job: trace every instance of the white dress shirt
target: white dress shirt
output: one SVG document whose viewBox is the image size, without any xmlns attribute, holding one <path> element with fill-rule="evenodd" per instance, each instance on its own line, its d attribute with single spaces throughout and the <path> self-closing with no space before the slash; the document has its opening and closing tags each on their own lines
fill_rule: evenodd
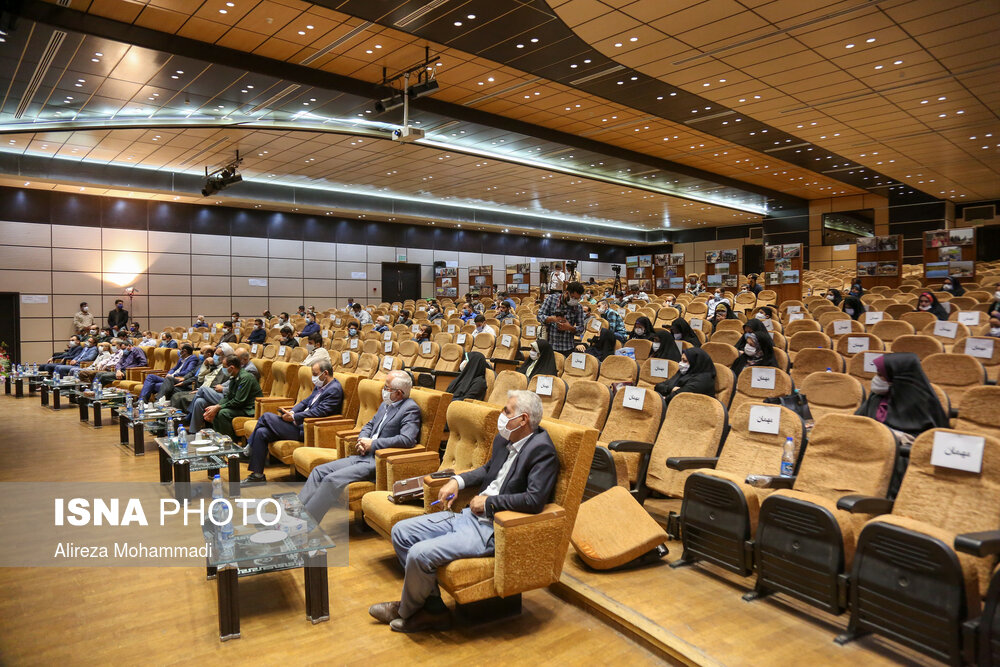
<svg viewBox="0 0 1000 667">
<path fill-rule="evenodd" d="M 535 433 L 531 433 L 526 437 L 516 442 L 507 444 L 508 456 L 496 477 L 480 495 L 489 497 L 498 495 L 506 478 L 513 466 L 515 460 L 526 442 Z M 492 519 L 484 515 L 476 515 L 476 517 L 481 523 L 492 524 Z M 452 479 L 456 479 L 460 490 L 465 489 L 465 484 L 463 479 L 459 474 Z"/>
</svg>

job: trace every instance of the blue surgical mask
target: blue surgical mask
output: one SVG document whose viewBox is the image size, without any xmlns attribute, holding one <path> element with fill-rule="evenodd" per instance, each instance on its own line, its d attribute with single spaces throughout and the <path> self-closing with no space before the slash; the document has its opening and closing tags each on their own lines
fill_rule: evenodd
<svg viewBox="0 0 1000 667">
<path fill-rule="evenodd" d="M 220 364 L 222 360 L 222 358 L 220 354 L 215 354 L 213 358 L 216 364 Z"/>
</svg>

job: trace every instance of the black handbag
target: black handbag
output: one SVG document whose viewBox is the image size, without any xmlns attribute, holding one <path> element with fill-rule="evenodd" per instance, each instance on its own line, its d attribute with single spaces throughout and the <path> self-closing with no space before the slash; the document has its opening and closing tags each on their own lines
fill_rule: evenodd
<svg viewBox="0 0 1000 667">
<path fill-rule="evenodd" d="M 805 424 L 807 428 L 811 428 L 814 422 L 806 395 L 796 392 L 785 396 L 773 397 L 764 399 L 764 403 L 780 405 L 798 414 Z"/>
</svg>

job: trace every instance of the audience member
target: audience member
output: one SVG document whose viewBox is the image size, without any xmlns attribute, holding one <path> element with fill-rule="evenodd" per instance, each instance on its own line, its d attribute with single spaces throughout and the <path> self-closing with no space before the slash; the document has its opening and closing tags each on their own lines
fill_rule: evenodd
<svg viewBox="0 0 1000 667">
<path fill-rule="evenodd" d="M 323 345 L 323 338 L 321 332 L 315 332 L 310 334 L 305 344 L 307 352 L 307 357 L 303 360 L 302 365 L 311 367 L 314 364 L 322 361 L 331 362 L 331 358 L 327 349 Z"/>
<path fill-rule="evenodd" d="M 363 309 L 359 303 L 354 303 L 352 308 L 353 310 L 353 315 L 357 320 L 360 326 L 364 326 L 370 324 L 374 324 L 370 313 L 365 309 Z"/>
<path fill-rule="evenodd" d="M 948 320 L 948 313 L 940 303 L 935 295 L 930 292 L 921 292 L 918 298 L 918 303 L 915 310 L 919 312 L 930 312 L 936 316 L 938 320 Z"/>
<path fill-rule="evenodd" d="M 162 348 L 177 349 L 178 345 L 176 341 L 173 338 L 171 332 L 164 332 L 161 334 L 160 341 L 158 347 Z"/>
<path fill-rule="evenodd" d="M 517 370 L 526 376 L 529 384 L 532 377 L 536 375 L 557 375 L 557 371 L 556 364 L 552 348 L 547 341 L 539 339 L 531 343 L 529 351 L 528 357 Z"/>
<path fill-rule="evenodd" d="M 298 342 L 294 335 L 294 331 L 291 326 L 286 325 L 280 332 L 282 337 L 279 341 L 279 345 L 288 348 L 294 348 L 298 347 Z"/>
<path fill-rule="evenodd" d="M 668 403 L 676 395 L 682 393 L 695 393 L 710 396 L 715 396 L 715 387 L 716 371 L 714 363 L 707 353 L 699 348 L 690 348 L 681 353 L 677 372 L 668 379 L 655 385 L 654 390 L 663 396 Z"/>
<path fill-rule="evenodd" d="M 267 335 L 263 319 L 259 318 L 254 320 L 254 326 L 247 337 L 246 342 L 250 344 L 261 344 L 266 343 Z"/>
<path fill-rule="evenodd" d="M 150 373 L 145 377 L 139 397 L 142 402 L 149 402 L 151 395 L 160 391 L 166 377 L 170 377 L 175 382 L 182 380 L 190 372 L 194 371 L 200 363 L 200 357 L 194 354 L 194 347 L 189 343 L 185 343 L 179 348 L 178 360 L 172 368 L 163 376 Z"/>
<path fill-rule="evenodd" d="M 215 349 L 209 344 L 200 349 L 200 355 L 192 355 L 190 359 L 197 359 L 197 361 L 191 364 L 187 371 L 182 373 L 180 368 L 177 373 L 169 373 L 165 375 L 156 395 L 156 400 L 165 405 L 169 404 L 175 393 L 179 391 L 188 391 L 197 387 L 197 379 L 202 373 L 210 359 L 215 353 Z M 211 359 L 212 365 L 214 365 L 214 359 Z"/>
<path fill-rule="evenodd" d="M 708 319 L 712 319 L 718 306 L 724 304 L 731 309 L 733 305 L 729 299 L 725 295 L 722 288 L 717 287 L 714 289 L 713 296 L 706 303 L 708 309 L 706 315 Z"/>
<path fill-rule="evenodd" d="M 205 408 L 202 416 L 205 422 L 211 422 L 215 432 L 235 439 L 236 435 L 232 427 L 232 420 L 238 416 L 252 417 L 255 413 L 255 399 L 263 395 L 257 377 L 250 374 L 240 358 L 235 355 L 229 355 L 224 362 L 230 376 L 226 393 L 222 398 L 219 403 Z"/>
<path fill-rule="evenodd" d="M 82 302 L 79 307 L 79 311 L 74 315 L 73 327 L 74 333 L 82 335 L 87 334 L 94 323 L 94 317 L 89 311 L 89 307 L 87 302 Z"/>
<path fill-rule="evenodd" d="M 124 380 L 127 376 L 127 371 L 131 368 L 141 368 L 147 366 L 147 359 L 145 354 L 142 349 L 133 345 L 130 339 L 126 338 L 117 338 L 118 346 L 122 353 L 115 367 L 113 372 L 104 372 L 98 373 L 95 377 L 102 385 L 106 385 L 117 380 Z"/>
<path fill-rule="evenodd" d="M 224 321 L 222 331 L 223 335 L 220 340 L 221 343 L 233 344 L 238 342 L 238 338 L 233 329 L 233 325 L 232 321 Z"/>
<path fill-rule="evenodd" d="M 736 378 L 748 366 L 764 366 L 773 367 L 777 365 L 774 353 L 773 340 L 764 325 L 758 319 L 752 319 L 744 324 L 744 336 L 737 342 L 736 347 L 740 354 L 731 366 Z"/>
<path fill-rule="evenodd" d="M 470 351 L 461 363 L 459 369 L 459 375 L 454 378 L 445 390 L 453 395 L 452 401 L 469 400 L 485 400 L 487 389 L 485 372 L 490 367 L 484 355 L 476 351 Z"/>
<path fill-rule="evenodd" d="M 221 362 L 222 356 L 219 350 L 205 356 L 196 376 L 189 388 L 183 391 L 175 391 L 170 400 L 171 406 L 187 413 L 196 399 L 199 391 L 204 388 L 209 389 L 215 388 L 220 390 L 228 378 L 228 372 Z M 226 348 L 231 349 L 226 343 Z"/>
<path fill-rule="evenodd" d="M 584 290 L 582 285 L 576 281 L 567 285 L 564 293 L 548 294 L 538 311 L 537 318 L 544 326 L 545 338 L 553 350 L 562 354 L 567 354 L 574 349 L 574 339 L 582 335 L 584 322 L 580 299 Z"/>
<path fill-rule="evenodd" d="M 108 314 L 107 320 L 109 328 L 114 332 L 117 333 L 119 329 L 126 329 L 129 319 L 129 315 L 128 311 L 124 309 L 124 303 L 122 299 L 117 299 L 114 303 L 114 308 Z"/>
<path fill-rule="evenodd" d="M 83 382 L 91 383 L 99 373 L 108 372 L 112 371 L 117 365 L 124 353 L 118 344 L 118 339 L 98 343 L 99 355 L 89 367 L 80 371 L 79 377 Z"/>
</svg>

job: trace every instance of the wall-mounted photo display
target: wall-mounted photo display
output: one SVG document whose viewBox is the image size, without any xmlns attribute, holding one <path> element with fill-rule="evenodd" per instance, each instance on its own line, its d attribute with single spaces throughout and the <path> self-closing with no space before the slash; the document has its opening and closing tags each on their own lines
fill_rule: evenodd
<svg viewBox="0 0 1000 667">
<path fill-rule="evenodd" d="M 782 247 L 782 258 L 798 258 L 801 254 L 801 244 L 784 244 Z"/>
<path fill-rule="evenodd" d="M 672 266 L 677 266 L 685 264 L 685 253 L 672 253 L 668 255 L 668 264 Z"/>
<path fill-rule="evenodd" d="M 777 272 L 766 272 L 765 275 L 765 284 L 770 285 L 775 285 L 780 284 L 781 280 L 781 274 Z"/>
<path fill-rule="evenodd" d="M 876 275 L 881 276 L 894 276 L 898 275 L 898 263 L 895 261 L 882 261 L 877 263 Z"/>
<path fill-rule="evenodd" d="M 782 258 L 774 261 L 774 270 L 777 272 L 784 271 L 792 269 L 792 263 L 791 259 Z"/>
<path fill-rule="evenodd" d="M 925 264 L 925 274 L 927 279 L 942 279 L 949 276 L 949 262 L 933 262 Z"/>
<path fill-rule="evenodd" d="M 520 263 L 516 265 L 517 273 L 525 274 L 529 274 L 531 269 L 530 268 L 530 263 Z"/>
<path fill-rule="evenodd" d="M 939 261 L 954 261 L 961 260 L 962 251 L 959 246 L 944 246 L 942 247 L 938 247 Z"/>
<path fill-rule="evenodd" d="M 961 228 L 959 229 L 941 230 L 925 233 L 925 239 L 926 247 L 931 248 L 946 246 L 956 246 L 973 245 L 975 241 L 975 228 Z"/>
<path fill-rule="evenodd" d="M 764 247 L 764 257 L 766 261 L 772 261 L 782 257 L 783 249 L 783 245 L 768 245 Z"/>
<path fill-rule="evenodd" d="M 469 269 L 469 275 L 470 277 L 474 276 L 478 276 L 480 273 L 480 267 L 476 266 L 470 266 Z"/>
<path fill-rule="evenodd" d="M 723 274 L 723 286 L 735 288 L 738 287 L 738 282 L 739 278 L 738 274 Z"/>
<path fill-rule="evenodd" d="M 450 277 L 457 277 L 458 273 L 458 269 L 451 267 L 435 267 L 435 277 L 441 277 L 439 278 Z"/>
<path fill-rule="evenodd" d="M 646 278 L 648 273 L 649 269 L 643 267 L 635 268 L 633 278 L 639 279 Z"/>
<path fill-rule="evenodd" d="M 653 288 L 653 281 L 650 279 L 644 279 L 639 281 L 639 287 L 640 291 L 652 292 Z"/>
<path fill-rule="evenodd" d="M 656 289 L 670 289 L 670 278 L 656 278 L 655 283 L 656 285 Z"/>
<path fill-rule="evenodd" d="M 782 272 L 782 284 L 794 284 L 800 282 L 800 274 L 799 270 L 787 270 Z"/>
<path fill-rule="evenodd" d="M 975 275 L 974 261 L 951 261 L 949 264 L 949 275 L 956 278 L 971 277 Z"/>
<path fill-rule="evenodd" d="M 639 256 L 630 256 L 626 258 L 626 268 L 634 268 L 638 267 L 639 263 Z"/>
<path fill-rule="evenodd" d="M 730 262 L 720 262 L 715 264 L 715 273 L 727 273 L 730 269 Z"/>
<path fill-rule="evenodd" d="M 669 280 L 669 289 L 684 289 L 685 285 L 685 281 L 684 277 L 670 277 Z"/>
<path fill-rule="evenodd" d="M 652 255 L 640 255 L 638 258 L 638 267 L 652 267 Z"/>
<path fill-rule="evenodd" d="M 877 269 L 877 262 L 857 262 L 857 276 L 862 277 L 875 276 Z"/>
<path fill-rule="evenodd" d="M 722 286 L 723 282 L 723 274 L 710 274 L 706 276 L 707 286 L 712 287 L 717 287 Z"/>
</svg>

